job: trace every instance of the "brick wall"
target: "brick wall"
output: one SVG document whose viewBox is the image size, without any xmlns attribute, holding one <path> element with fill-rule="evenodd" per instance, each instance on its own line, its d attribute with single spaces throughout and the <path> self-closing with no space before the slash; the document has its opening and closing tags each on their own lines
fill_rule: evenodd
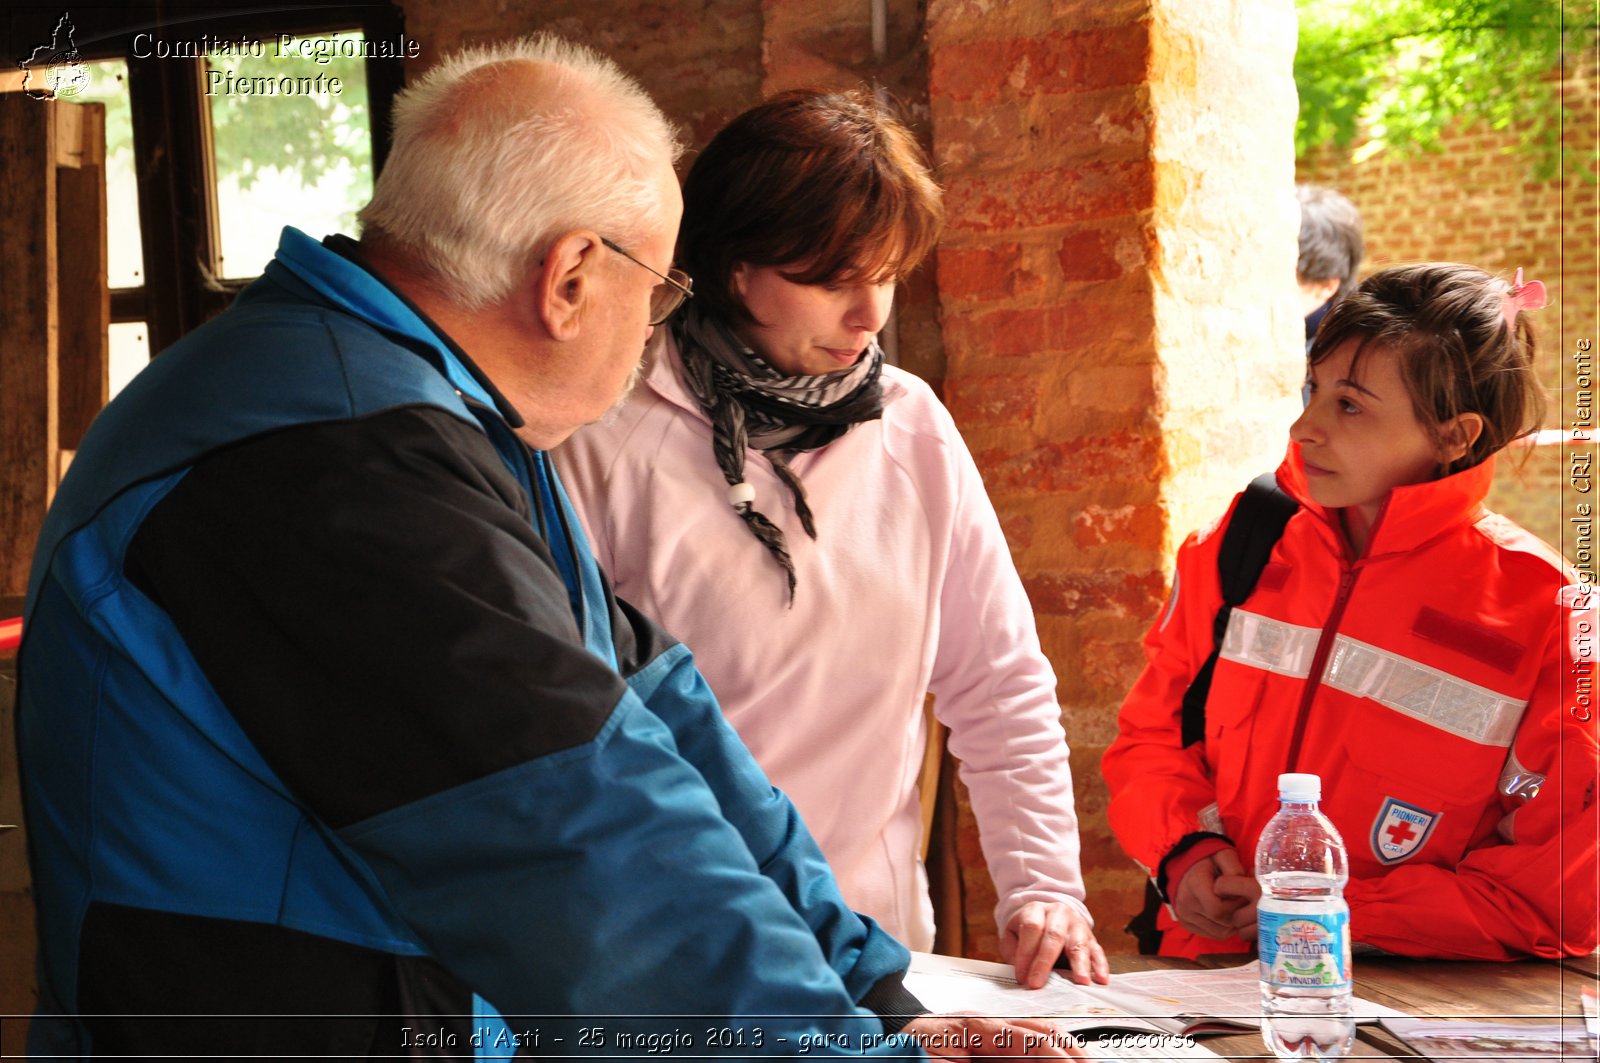
<svg viewBox="0 0 1600 1063">
<path fill-rule="evenodd" d="M 1188 529 L 1214 516 L 1234 488 L 1277 459 L 1295 367 L 1291 288 L 1293 250 L 1292 157 L 1281 138 L 1294 119 L 1289 106 L 1261 107 L 1263 87 L 1288 95 L 1294 19 L 1286 3 L 1013 2 L 998 20 L 988 5 L 953 0 L 928 7 L 929 91 L 934 143 L 952 222 L 938 253 L 938 282 L 946 356 L 945 397 L 980 465 L 1036 610 L 1044 647 L 1055 665 L 1074 761 L 1089 898 L 1107 948 L 1128 948 L 1120 929 L 1137 905 L 1143 882 L 1109 833 L 1097 760 L 1115 732 L 1115 709 L 1143 663 L 1137 642 L 1164 598 L 1172 548 Z M 963 828 L 970 952 L 994 949 L 989 891 L 968 822 Z"/>
<path fill-rule="evenodd" d="M 936 256 L 946 360 L 945 398 L 979 464 L 1032 600 L 1045 648 L 1056 668 L 1071 741 L 1091 902 L 1107 912 L 1098 869 L 1128 867 L 1105 827 L 1097 760 L 1108 734 L 1107 710 L 1136 668 L 1138 627 L 1160 605 L 1165 525 L 1155 506 L 1166 465 L 1161 445 L 1152 264 L 1156 251 L 1154 137 L 1149 85 L 1151 34 L 1147 2 L 1081 6 L 1055 14 L 1048 3 L 1013 3 L 1006 19 L 994 19 L 987 5 L 955 1 L 929 5 L 929 90 L 937 164 L 946 187 L 950 226 Z M 966 816 L 960 835 L 966 893 L 969 954 L 994 954 L 993 893 L 985 873 L 974 823 Z M 1115 927 L 1117 914 L 1098 920 Z"/>
<path fill-rule="evenodd" d="M 1579 338 L 1595 339 L 1600 277 L 1596 235 L 1600 228 L 1600 195 L 1580 170 L 1594 177 L 1597 117 L 1596 56 L 1591 53 L 1572 55 L 1560 88 L 1573 114 L 1562 135 L 1579 162 L 1553 180 L 1534 180 L 1527 156 L 1516 150 L 1516 132 L 1463 123 L 1445 135 L 1439 152 L 1404 159 L 1381 153 L 1359 164 L 1351 160 L 1362 146 L 1359 142 L 1348 152 L 1322 151 L 1300 165 L 1299 178 L 1340 189 L 1362 210 L 1367 254 L 1363 274 L 1388 265 L 1425 260 L 1463 261 L 1509 278 L 1520 265 L 1529 279 L 1542 279 L 1550 290 L 1551 306 L 1533 315 L 1538 336 L 1540 377 L 1550 393 L 1547 426 L 1571 427 L 1574 390 L 1571 355 Z M 1562 496 L 1567 487 L 1566 462 L 1559 445 L 1514 450 L 1501 458 L 1489 503 L 1571 555 L 1570 544 L 1563 544 Z"/>
</svg>

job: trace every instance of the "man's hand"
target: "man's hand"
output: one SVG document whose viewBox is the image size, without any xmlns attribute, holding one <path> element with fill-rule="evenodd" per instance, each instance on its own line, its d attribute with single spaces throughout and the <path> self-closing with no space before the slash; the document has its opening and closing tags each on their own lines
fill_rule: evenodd
<svg viewBox="0 0 1600 1063">
<path fill-rule="evenodd" d="M 1254 934 L 1256 901 L 1260 892 L 1253 879 L 1245 875 L 1237 854 L 1232 848 L 1221 850 L 1195 863 L 1184 875 L 1172 897 L 1172 909 L 1180 925 L 1198 935 L 1218 940 L 1240 935 L 1244 927 Z"/>
<path fill-rule="evenodd" d="M 1075 906 L 1068 903 L 1035 901 L 1023 905 L 1008 921 L 999 943 L 1002 959 L 1013 964 L 1017 981 L 1026 988 L 1037 989 L 1044 985 L 1058 958 L 1065 955 L 1070 965 L 1070 978 L 1077 984 L 1106 983 L 1110 980 L 1108 963 L 1088 921 Z"/>
<path fill-rule="evenodd" d="M 994 1056 L 1089 1059 L 1087 1053 L 1072 1034 L 1045 1018 L 1005 1019 L 966 1015 L 922 1015 L 904 1026 L 903 1032 L 916 1038 L 930 1056 L 959 1059 L 974 1059 Z"/>
</svg>

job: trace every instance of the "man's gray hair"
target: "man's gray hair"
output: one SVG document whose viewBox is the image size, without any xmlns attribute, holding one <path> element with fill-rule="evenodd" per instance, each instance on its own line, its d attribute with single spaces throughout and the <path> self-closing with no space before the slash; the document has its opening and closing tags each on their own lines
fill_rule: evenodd
<svg viewBox="0 0 1600 1063">
<path fill-rule="evenodd" d="M 587 48 L 546 34 L 458 52 L 440 62 L 395 99 L 392 149 L 371 201 L 359 214 L 364 235 L 389 241 L 413 253 L 443 292 L 465 308 L 476 309 L 505 297 L 526 269 L 563 232 L 586 227 L 627 246 L 660 224 L 659 165 L 675 161 L 681 149 L 673 127 L 640 85 L 611 60 Z M 537 70 L 537 80 L 504 77 L 525 63 Z"/>
<path fill-rule="evenodd" d="M 1333 189 L 1309 184 L 1297 184 L 1296 190 L 1301 209 L 1301 221 L 1298 246 L 1297 279 L 1303 284 L 1337 278 L 1341 281 L 1335 297 L 1341 299 L 1354 289 L 1359 268 L 1364 256 L 1363 224 L 1359 211 L 1349 199 Z"/>
</svg>

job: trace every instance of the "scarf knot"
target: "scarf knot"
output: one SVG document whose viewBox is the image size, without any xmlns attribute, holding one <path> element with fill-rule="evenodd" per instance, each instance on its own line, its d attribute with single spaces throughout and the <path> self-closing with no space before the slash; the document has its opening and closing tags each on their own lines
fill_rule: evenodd
<svg viewBox="0 0 1600 1063">
<path fill-rule="evenodd" d="M 787 464 L 795 453 L 821 448 L 844 434 L 853 424 L 881 417 L 884 402 L 881 381 L 883 355 L 875 339 L 854 366 L 822 375 L 785 375 L 757 355 L 723 323 L 708 317 L 691 303 L 674 319 L 671 326 L 681 356 L 686 384 L 712 423 L 712 453 L 730 488 L 730 503 L 785 573 L 792 606 L 796 584 L 794 564 L 781 529 L 754 506 L 753 489 L 744 479 L 747 449 L 761 450 L 793 497 L 796 513 L 806 533 L 815 541 L 818 533 L 803 483 Z"/>
</svg>

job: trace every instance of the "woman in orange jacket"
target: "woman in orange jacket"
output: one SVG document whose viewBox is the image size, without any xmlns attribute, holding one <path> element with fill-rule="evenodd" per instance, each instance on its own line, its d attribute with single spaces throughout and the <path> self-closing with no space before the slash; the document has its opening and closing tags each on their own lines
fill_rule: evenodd
<svg viewBox="0 0 1600 1063">
<path fill-rule="evenodd" d="M 1498 450 L 1537 427 L 1542 404 L 1532 368 L 1534 338 L 1523 311 L 1543 305 L 1543 285 L 1505 282 L 1466 265 L 1426 264 L 1375 273 L 1327 317 L 1308 357 L 1309 404 L 1293 426 L 1278 485 L 1299 503 L 1250 595 L 1229 617 L 1198 739 L 1184 745 L 1179 703 L 1214 644 L 1213 622 L 1222 603 L 1217 554 L 1227 520 L 1181 547 L 1171 597 L 1145 641 L 1149 662 L 1120 710 L 1119 735 L 1104 757 L 1112 829 L 1162 893 L 1163 955 L 1246 952 L 1254 946 L 1257 886 L 1249 871 L 1260 832 L 1276 808 L 1275 779 L 1281 771 L 1322 775 L 1324 804 L 1349 849 L 1351 926 L 1356 944 L 1402 955 L 1495 960 L 1585 953 L 1596 946 L 1597 748 L 1592 704 L 1596 623 L 1591 572 L 1575 571 L 1539 539 L 1483 507 Z"/>
</svg>

